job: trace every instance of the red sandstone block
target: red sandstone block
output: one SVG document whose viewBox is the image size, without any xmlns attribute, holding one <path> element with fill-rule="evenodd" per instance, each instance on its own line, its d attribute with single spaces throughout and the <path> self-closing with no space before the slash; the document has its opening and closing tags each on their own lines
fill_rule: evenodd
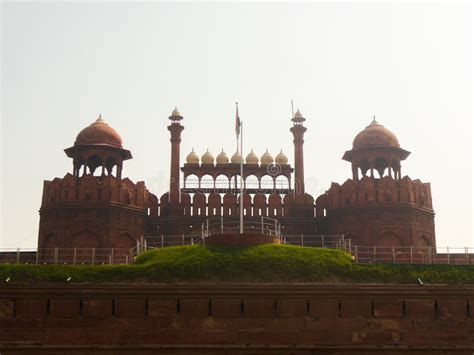
<svg viewBox="0 0 474 355">
<path fill-rule="evenodd" d="M 273 318 L 277 315 L 278 311 L 278 301 L 268 298 L 248 298 L 244 300 L 245 307 L 244 305 L 244 314 L 246 318 Z"/>
<path fill-rule="evenodd" d="M 310 310 L 309 315 L 311 318 L 328 319 L 334 319 L 338 318 L 338 300 L 318 299 L 310 299 Z"/>
<path fill-rule="evenodd" d="M 225 298 L 216 298 L 212 300 L 212 317 L 217 318 L 238 318 L 242 317 L 241 310 L 241 299 Z"/>
<path fill-rule="evenodd" d="M 253 330 L 242 330 L 238 331 L 238 343 L 243 344 L 261 344 L 276 345 L 297 344 L 297 332 L 294 330 L 276 330 L 258 329 Z"/>
<path fill-rule="evenodd" d="M 437 300 L 440 319 L 467 319 L 466 304 L 466 300 L 442 300 L 438 301 Z"/>
<path fill-rule="evenodd" d="M 145 318 L 145 300 L 141 298 L 137 299 L 133 298 L 120 298 L 116 299 L 116 303 L 117 317 L 122 318 Z"/>
<path fill-rule="evenodd" d="M 434 302 L 431 300 L 405 300 L 406 310 L 406 318 L 409 319 L 433 320 L 435 316 L 434 311 Z"/>
<path fill-rule="evenodd" d="M 10 318 L 13 317 L 14 313 L 14 301 L 10 299 L 0 299 L 0 319 Z"/>
<path fill-rule="evenodd" d="M 31 318 L 29 319 L 45 318 L 47 314 L 47 299 L 38 299 L 20 298 L 16 299 L 16 316 L 19 318 Z"/>
<path fill-rule="evenodd" d="M 374 300 L 374 314 L 375 318 L 379 318 L 399 319 L 403 317 L 402 310 L 402 301 L 393 299 L 389 300 L 383 299 L 381 300 Z"/>
<path fill-rule="evenodd" d="M 80 299 L 50 299 L 50 316 L 53 318 L 65 318 L 78 317 L 80 312 Z"/>
<path fill-rule="evenodd" d="M 351 343 L 351 334 L 344 329 L 338 328 L 331 328 L 333 329 L 310 330 L 298 330 L 296 337 L 296 344 L 301 345 L 326 345 L 343 346 Z"/>
<path fill-rule="evenodd" d="M 304 317 L 308 315 L 310 310 L 311 302 L 308 300 L 300 298 L 285 298 L 280 300 L 279 304 L 279 317 L 286 318 L 300 317 Z"/>
<path fill-rule="evenodd" d="M 342 315 L 343 318 L 371 318 L 372 314 L 371 307 L 371 299 L 346 299 L 341 301 Z"/>
<path fill-rule="evenodd" d="M 96 298 L 94 299 L 86 299 L 82 302 L 84 302 L 84 317 L 89 318 L 93 318 L 104 319 L 112 317 L 112 312 L 113 308 L 112 303 L 112 298 Z"/>
<path fill-rule="evenodd" d="M 179 317 L 192 318 L 201 318 L 208 317 L 209 307 L 209 299 L 199 298 L 184 298 L 180 300 L 179 313 Z"/>
<path fill-rule="evenodd" d="M 157 317 L 161 318 L 166 317 L 175 318 L 177 311 L 177 298 L 154 298 L 149 300 L 148 313 L 150 317 Z"/>
</svg>

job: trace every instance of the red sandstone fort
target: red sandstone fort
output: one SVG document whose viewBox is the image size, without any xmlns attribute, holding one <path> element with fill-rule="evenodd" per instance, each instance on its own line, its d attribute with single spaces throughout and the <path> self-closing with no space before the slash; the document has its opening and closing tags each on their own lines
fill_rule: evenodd
<svg viewBox="0 0 474 355">
<path fill-rule="evenodd" d="M 242 190 L 240 184 L 240 169 L 241 155 L 237 150 L 230 159 L 223 150 L 215 157 L 207 150 L 200 158 L 193 149 L 182 166 L 180 160 L 180 146 L 183 127 L 181 113 L 176 108 L 170 116 L 171 152 L 169 191 L 159 197 L 148 191 L 143 181 L 135 182 L 123 177 L 123 166 L 125 161 L 132 158 L 131 152 L 124 148 L 121 136 L 100 117 L 78 134 L 73 145 L 64 152 L 73 160 L 72 172 L 44 183 L 41 207 L 38 248 L 131 248 L 142 238 L 151 238 L 159 236 L 188 235 L 199 233 L 210 220 L 218 218 L 222 221 L 238 221 L 240 193 L 243 189 L 243 214 L 246 221 L 258 220 L 268 217 L 278 221 L 281 235 L 343 235 L 355 245 L 374 246 L 396 246 L 435 247 L 435 231 L 430 184 L 402 175 L 401 163 L 411 153 L 402 149 L 396 135 L 375 120 L 355 136 L 351 149 L 346 151 L 342 158 L 351 164 L 352 177 L 341 184 L 334 182 L 324 194 L 315 198 L 304 191 L 304 149 L 305 119 L 299 110 L 293 115 L 291 131 L 294 144 L 294 168 L 289 165 L 287 156 L 281 151 L 275 158 L 267 150 L 260 158 L 252 151 L 244 158 Z"/>
</svg>

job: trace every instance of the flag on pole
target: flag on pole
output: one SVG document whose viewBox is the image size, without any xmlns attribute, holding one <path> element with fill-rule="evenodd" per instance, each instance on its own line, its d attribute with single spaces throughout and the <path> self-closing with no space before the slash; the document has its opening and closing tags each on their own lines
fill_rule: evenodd
<svg viewBox="0 0 474 355">
<path fill-rule="evenodd" d="M 240 134 L 241 127 L 241 123 L 238 110 L 238 102 L 236 102 L 236 110 L 235 125 L 235 129 L 236 137 L 238 138 Z"/>
</svg>

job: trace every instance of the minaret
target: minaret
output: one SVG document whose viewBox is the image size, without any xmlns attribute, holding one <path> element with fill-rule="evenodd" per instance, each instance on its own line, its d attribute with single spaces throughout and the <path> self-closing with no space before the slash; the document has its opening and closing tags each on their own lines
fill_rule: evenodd
<svg viewBox="0 0 474 355">
<path fill-rule="evenodd" d="M 177 108 L 176 106 L 169 118 L 171 120 L 171 124 L 168 126 L 168 130 L 171 132 L 171 136 L 170 140 L 171 144 L 171 157 L 170 180 L 170 188 L 169 192 L 170 200 L 170 204 L 179 204 L 180 182 L 179 183 L 180 173 L 180 151 L 181 133 L 184 128 L 180 122 L 183 118 Z"/>
<path fill-rule="evenodd" d="M 306 132 L 307 128 L 303 126 L 303 122 L 306 120 L 298 109 L 294 114 L 292 119 L 293 123 L 293 127 L 289 130 L 293 133 L 294 139 L 294 159 L 295 179 L 294 184 L 295 196 L 301 195 L 305 195 L 304 178 L 304 160 L 303 153 L 304 133 Z"/>
</svg>

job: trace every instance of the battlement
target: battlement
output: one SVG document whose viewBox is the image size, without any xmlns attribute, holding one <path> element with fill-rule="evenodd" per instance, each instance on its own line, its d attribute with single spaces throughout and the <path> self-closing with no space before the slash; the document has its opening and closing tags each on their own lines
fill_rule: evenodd
<svg viewBox="0 0 474 355">
<path fill-rule="evenodd" d="M 346 180 L 342 185 L 333 182 L 329 190 L 324 194 L 318 197 L 316 201 L 316 217 L 324 217 L 326 211 L 354 206 L 389 205 L 409 204 L 432 211 L 433 210 L 430 183 L 423 183 L 419 179 L 413 180 L 407 176 L 399 180 L 393 178 L 389 176 L 377 178 L 365 176 L 359 181 L 355 181 L 351 179 Z"/>
<path fill-rule="evenodd" d="M 144 209 L 148 207 L 148 192 L 143 181 L 133 183 L 130 179 L 126 178 L 122 179 L 111 175 L 98 177 L 89 174 L 81 177 L 76 177 L 69 173 L 62 178 L 56 178 L 51 181 L 44 181 L 43 193 L 41 210 L 61 204 L 72 204 L 83 203 L 89 206 L 92 204 L 108 204 L 127 205 L 133 208 L 137 208 Z"/>
</svg>

